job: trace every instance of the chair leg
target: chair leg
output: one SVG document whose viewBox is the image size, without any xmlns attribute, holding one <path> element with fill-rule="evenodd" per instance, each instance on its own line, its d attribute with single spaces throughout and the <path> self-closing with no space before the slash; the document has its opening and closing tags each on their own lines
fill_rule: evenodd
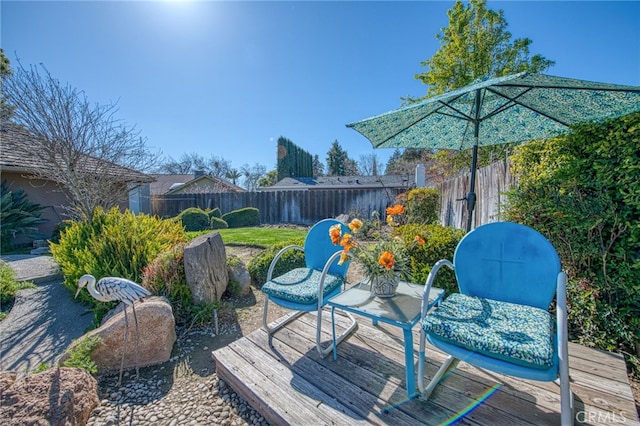
<svg viewBox="0 0 640 426">
<path fill-rule="evenodd" d="M 420 352 L 420 356 L 418 372 L 418 385 L 420 393 L 420 397 L 425 400 L 429 398 L 434 389 L 441 379 L 446 373 L 448 371 L 455 368 L 459 362 L 459 360 L 450 355 L 445 360 L 426 387 L 424 387 L 424 370 L 425 356 L 424 352 Z"/>
<path fill-rule="evenodd" d="M 269 300 L 266 296 L 263 309 L 263 328 L 268 334 L 270 336 L 277 331 L 294 320 L 306 313 L 305 311 L 296 311 L 292 314 L 287 317 L 282 321 L 271 327 L 268 326 L 268 308 Z"/>
<path fill-rule="evenodd" d="M 343 314 L 350 319 L 351 323 L 347 329 L 337 337 L 334 337 L 334 342 L 324 349 L 321 344 L 322 311 L 322 309 L 319 309 L 317 319 L 316 347 L 319 354 L 323 358 L 333 351 L 334 347 L 347 338 L 352 332 L 356 330 L 358 325 L 354 317 L 348 312 L 344 312 Z M 335 325 L 332 325 L 334 336 L 335 334 Z M 332 314 L 332 323 L 334 318 Z"/>
</svg>

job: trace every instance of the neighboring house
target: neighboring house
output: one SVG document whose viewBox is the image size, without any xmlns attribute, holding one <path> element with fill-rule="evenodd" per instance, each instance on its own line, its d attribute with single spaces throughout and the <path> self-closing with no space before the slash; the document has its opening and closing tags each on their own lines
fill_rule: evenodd
<svg viewBox="0 0 640 426">
<path fill-rule="evenodd" d="M 38 170 L 48 165 L 39 164 L 31 157 L 25 154 L 24 148 L 34 144 L 34 138 L 24 130 L 16 126 L 8 125 L 0 130 L 0 179 L 7 181 L 9 189 L 23 189 L 29 201 L 45 207 L 40 217 L 47 220 L 38 226 L 38 230 L 36 234 L 40 234 L 46 238 L 50 238 L 54 229 L 61 221 L 68 219 L 66 207 L 70 204 L 64 189 L 56 182 L 39 178 L 34 175 Z M 152 180 L 148 175 L 126 168 L 113 165 L 114 171 L 123 182 L 123 201 L 121 208 L 129 207 L 127 190 L 141 183 L 148 183 Z M 26 236 L 19 236 L 14 243 L 19 244 L 28 243 L 32 240 Z M 87 157 L 88 161 L 99 161 L 101 160 L 91 157 Z"/>
<path fill-rule="evenodd" d="M 149 185 L 151 196 L 158 195 L 166 195 L 204 193 L 237 192 L 244 192 L 246 190 L 225 180 L 207 175 L 198 172 L 194 174 L 153 174 L 148 175 L 156 180 Z"/>
<path fill-rule="evenodd" d="M 351 189 L 401 189 L 408 190 L 415 187 L 415 177 L 410 175 L 383 175 L 379 176 L 333 176 L 311 177 L 289 177 L 281 180 L 273 186 L 257 189 L 261 191 L 292 190 L 328 190 Z"/>
</svg>

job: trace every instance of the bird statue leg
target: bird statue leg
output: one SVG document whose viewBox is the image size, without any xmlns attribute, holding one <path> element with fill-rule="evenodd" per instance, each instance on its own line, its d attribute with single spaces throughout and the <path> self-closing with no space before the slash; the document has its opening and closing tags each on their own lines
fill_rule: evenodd
<svg viewBox="0 0 640 426">
<path fill-rule="evenodd" d="M 119 376 L 118 385 L 116 386 L 121 387 L 124 365 L 124 361 L 126 349 L 126 343 L 128 339 L 128 333 L 129 329 L 127 311 L 127 307 L 125 303 L 124 305 L 125 327 L 125 331 L 124 335 L 122 348 L 121 365 Z"/>
<path fill-rule="evenodd" d="M 136 375 L 136 379 L 140 378 L 139 377 L 139 338 L 138 323 L 135 308 L 135 301 L 132 305 L 135 327 L 136 336 L 135 337 L 135 355 Z"/>
</svg>

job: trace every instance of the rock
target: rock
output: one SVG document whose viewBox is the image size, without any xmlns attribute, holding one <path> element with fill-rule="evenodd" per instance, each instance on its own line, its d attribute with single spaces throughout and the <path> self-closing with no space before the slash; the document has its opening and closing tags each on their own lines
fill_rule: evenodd
<svg viewBox="0 0 640 426">
<path fill-rule="evenodd" d="M 139 331 L 138 366 L 140 367 L 164 363 L 169 360 L 176 339 L 175 322 L 171 306 L 164 298 L 155 296 L 148 298 L 143 302 L 136 302 L 135 307 Z M 120 371 L 123 341 L 125 330 L 125 317 L 121 307 L 125 305 L 121 304 L 114 309 L 115 313 L 109 313 L 100 327 L 87 333 L 83 337 L 99 336 L 102 340 L 91 353 L 91 357 L 98 366 L 100 372 Z M 124 365 L 125 369 L 136 368 L 136 330 L 132 308 L 128 306 L 127 313 L 129 324 L 128 336 L 126 344 Z"/>
<path fill-rule="evenodd" d="M 247 295 L 250 291 L 251 279 L 249 272 L 245 263 L 237 256 L 230 255 L 227 261 L 228 274 L 229 278 L 229 282 L 235 282 L 238 284 L 239 288 L 237 296 L 243 296 Z"/>
<path fill-rule="evenodd" d="M 337 216 L 336 219 L 337 220 L 345 224 L 349 223 L 350 219 L 350 216 L 347 214 L 341 214 Z"/>
<path fill-rule="evenodd" d="M 73 368 L 53 368 L 37 374 L 32 374 L 16 380 L 6 389 L 2 390 L 0 398 L 0 422 L 4 425 L 83 425 L 87 423 L 93 410 L 99 403 L 96 380 L 84 370 Z M 4 384 L 4 373 L 1 380 Z"/>
<path fill-rule="evenodd" d="M 0 399 L 5 390 L 6 390 L 15 382 L 17 378 L 17 374 L 16 372 L 8 371 L 4 371 L 0 372 Z"/>
<path fill-rule="evenodd" d="M 218 232 L 213 232 L 196 238 L 185 248 L 184 255 L 184 264 L 186 281 L 191 291 L 194 304 L 207 304 L 222 300 L 222 296 L 226 289 L 229 279 L 226 264 L 226 251 L 221 237 Z"/>
</svg>

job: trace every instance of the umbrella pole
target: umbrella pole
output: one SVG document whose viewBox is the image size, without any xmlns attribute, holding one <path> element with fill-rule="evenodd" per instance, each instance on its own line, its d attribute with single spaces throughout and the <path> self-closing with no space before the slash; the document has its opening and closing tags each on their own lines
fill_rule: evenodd
<svg viewBox="0 0 640 426">
<path fill-rule="evenodd" d="M 472 156 L 472 161 L 470 179 L 470 189 L 467 195 L 467 205 L 468 215 L 466 231 L 468 232 L 471 230 L 473 221 L 473 212 L 475 208 L 476 200 L 475 186 L 476 174 L 477 163 L 478 147 L 477 143 L 473 145 Z"/>
</svg>

